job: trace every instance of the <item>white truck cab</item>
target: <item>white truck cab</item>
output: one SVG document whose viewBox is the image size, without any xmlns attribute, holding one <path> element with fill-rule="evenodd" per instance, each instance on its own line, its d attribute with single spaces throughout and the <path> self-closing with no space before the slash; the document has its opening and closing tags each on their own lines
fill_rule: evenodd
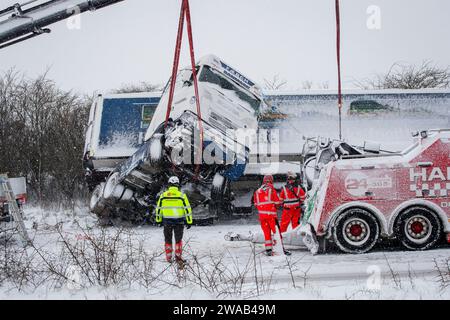
<svg viewBox="0 0 450 320">
<path fill-rule="evenodd" d="M 201 112 L 202 119 L 221 131 L 241 129 L 258 129 L 257 116 L 263 103 L 262 92 L 260 87 L 214 55 L 208 55 L 201 58 L 197 63 L 197 73 Z M 193 74 L 191 68 L 185 68 L 179 72 L 175 86 L 173 101 L 170 113 L 171 119 L 178 119 L 186 110 L 197 114 L 193 78 Z M 169 85 L 167 85 L 156 110 L 154 116 L 145 136 L 146 141 L 154 134 L 156 130 L 165 120 L 169 96 Z"/>
</svg>

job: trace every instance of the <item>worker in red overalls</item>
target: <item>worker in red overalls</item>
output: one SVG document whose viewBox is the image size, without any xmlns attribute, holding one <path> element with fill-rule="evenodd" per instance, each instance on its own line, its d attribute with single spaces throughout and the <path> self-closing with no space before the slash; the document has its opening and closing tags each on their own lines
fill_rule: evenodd
<svg viewBox="0 0 450 320">
<path fill-rule="evenodd" d="M 301 186 L 295 182 L 297 177 L 295 173 L 289 171 L 287 175 L 287 183 L 282 189 L 279 197 L 282 202 L 283 209 L 280 227 L 280 232 L 286 232 L 288 227 L 291 222 L 293 230 L 299 225 L 299 223 L 301 216 L 301 206 L 304 201 L 306 196 L 305 192 Z"/>
<path fill-rule="evenodd" d="M 264 234 L 266 254 L 269 256 L 273 255 L 272 246 L 273 246 L 273 242 L 272 234 L 276 234 L 277 212 L 277 207 L 281 204 L 276 190 L 273 185 L 273 175 L 266 175 L 263 179 L 263 183 L 261 187 L 254 192 L 253 201 L 258 211 L 262 230 Z"/>
</svg>

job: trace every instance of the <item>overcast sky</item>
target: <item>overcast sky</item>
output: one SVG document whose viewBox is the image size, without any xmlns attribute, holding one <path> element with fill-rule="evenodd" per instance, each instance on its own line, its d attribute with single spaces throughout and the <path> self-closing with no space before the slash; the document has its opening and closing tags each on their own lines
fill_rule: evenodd
<svg viewBox="0 0 450 320">
<path fill-rule="evenodd" d="M 122 3 L 94 12 L 84 13 L 81 17 L 81 29 L 68 29 L 66 21 L 51 25 L 52 33 L 0 50 L 0 72 L 13 67 L 34 77 L 50 68 L 49 77 L 53 79 L 63 88 L 87 93 L 107 91 L 124 83 L 146 81 L 157 84 L 166 82 L 170 76 L 179 14 L 180 0 L 126 0 Z M 264 78 L 270 78 L 277 74 L 288 82 L 286 89 L 299 89 L 305 80 L 313 81 L 316 87 L 318 83 L 329 82 L 331 89 L 336 87 L 335 27 L 334 0 L 190 0 L 196 56 L 214 53 L 249 77 L 262 84 Z M 415 64 L 428 59 L 442 66 L 450 66 L 450 0 L 341 0 L 342 38 L 342 68 L 344 87 L 352 87 L 352 79 L 367 77 L 387 70 L 396 60 Z M 188 65 L 189 57 L 186 40 L 182 55 L 181 65 Z M 0 0 L 0 9 L 16 2 L 24 2 L 15 0 Z M 371 5 L 380 8 L 380 22 L 375 11 L 366 12 Z"/>
</svg>

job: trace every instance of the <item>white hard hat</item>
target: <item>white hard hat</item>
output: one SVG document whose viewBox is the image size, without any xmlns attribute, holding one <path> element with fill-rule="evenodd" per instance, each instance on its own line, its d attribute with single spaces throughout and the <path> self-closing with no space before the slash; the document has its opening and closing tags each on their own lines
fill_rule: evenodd
<svg viewBox="0 0 450 320">
<path fill-rule="evenodd" d="M 171 176 L 168 181 L 169 184 L 179 184 L 180 182 L 178 177 L 176 176 Z"/>
<path fill-rule="evenodd" d="M 290 178 L 291 178 L 295 179 L 297 176 L 294 172 L 290 171 L 287 172 L 287 177 Z"/>
</svg>

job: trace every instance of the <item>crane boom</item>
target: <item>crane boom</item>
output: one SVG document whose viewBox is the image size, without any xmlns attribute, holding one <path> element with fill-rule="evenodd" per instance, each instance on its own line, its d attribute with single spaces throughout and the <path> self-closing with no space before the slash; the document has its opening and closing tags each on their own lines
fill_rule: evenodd
<svg viewBox="0 0 450 320">
<path fill-rule="evenodd" d="M 49 33 L 51 29 L 45 28 L 49 25 L 65 19 L 73 15 L 82 13 L 86 11 L 99 9 L 122 1 L 124 0 L 52 0 L 44 2 L 37 0 L 31 0 L 22 4 L 17 3 L 4 9 L 0 9 L 0 49 L 36 36 L 45 33 Z M 31 7 L 30 5 L 37 2 L 39 3 Z"/>
</svg>

